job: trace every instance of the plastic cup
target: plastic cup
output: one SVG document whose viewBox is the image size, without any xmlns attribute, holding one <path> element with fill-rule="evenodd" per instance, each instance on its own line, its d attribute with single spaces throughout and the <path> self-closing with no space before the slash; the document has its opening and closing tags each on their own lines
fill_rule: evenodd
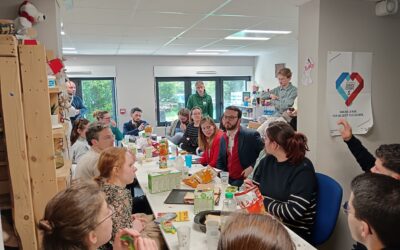
<svg viewBox="0 0 400 250">
<path fill-rule="evenodd" d="M 153 147 L 146 147 L 145 150 L 145 158 L 150 159 L 148 158 L 152 158 L 152 155 Z"/>
<path fill-rule="evenodd" d="M 191 230 L 189 226 L 181 226 L 177 228 L 178 241 L 179 245 L 179 249 L 183 249 L 188 250 L 190 249 L 190 232 Z"/>
<path fill-rule="evenodd" d="M 229 172 L 222 171 L 221 173 L 220 171 L 220 175 L 221 183 L 222 185 L 227 186 L 229 185 Z"/>
<path fill-rule="evenodd" d="M 186 156 L 185 154 L 185 166 L 189 168 L 191 168 L 192 164 L 192 156 L 191 154 L 187 154 Z"/>
</svg>

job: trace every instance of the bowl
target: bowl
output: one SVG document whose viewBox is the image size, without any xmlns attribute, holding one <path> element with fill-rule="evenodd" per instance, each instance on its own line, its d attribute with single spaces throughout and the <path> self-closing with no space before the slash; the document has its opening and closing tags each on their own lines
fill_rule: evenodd
<svg viewBox="0 0 400 250">
<path fill-rule="evenodd" d="M 205 233 L 206 231 L 205 220 L 206 222 L 206 216 L 210 214 L 220 216 L 221 214 L 221 210 L 207 210 L 205 211 L 199 212 L 194 218 L 194 223 L 198 225 L 201 231 Z"/>
</svg>

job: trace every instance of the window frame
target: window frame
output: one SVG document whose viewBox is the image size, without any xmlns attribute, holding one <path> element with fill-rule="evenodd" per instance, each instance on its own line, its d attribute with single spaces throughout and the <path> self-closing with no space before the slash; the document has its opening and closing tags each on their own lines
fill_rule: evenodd
<svg viewBox="0 0 400 250">
<path fill-rule="evenodd" d="M 215 122 L 219 122 L 219 117 L 221 117 L 223 110 L 224 103 L 223 96 L 223 82 L 227 80 L 242 80 L 247 82 L 251 80 L 251 76 L 220 76 L 216 77 L 212 76 L 213 77 L 155 77 L 155 92 L 156 96 L 155 101 L 156 110 L 155 110 L 157 122 L 157 126 L 162 127 L 168 126 L 172 123 L 167 121 L 161 122 L 160 119 L 160 114 L 159 109 L 160 111 L 159 92 L 159 83 L 161 82 L 176 81 L 180 81 L 184 82 L 184 86 L 185 106 L 186 107 L 188 99 L 191 94 L 191 81 L 215 81 L 216 86 L 215 87 L 215 105 L 216 109 L 215 111 L 216 117 Z M 244 91 L 247 91 L 247 85 L 246 83 Z"/>
</svg>

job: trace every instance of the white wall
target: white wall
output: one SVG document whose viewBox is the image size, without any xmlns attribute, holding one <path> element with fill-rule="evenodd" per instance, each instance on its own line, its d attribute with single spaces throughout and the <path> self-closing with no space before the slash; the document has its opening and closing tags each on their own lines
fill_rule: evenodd
<svg viewBox="0 0 400 250">
<path fill-rule="evenodd" d="M 315 151 L 312 158 L 317 171 L 328 174 L 340 182 L 344 190 L 343 200 L 347 200 L 349 195 L 349 185 L 353 177 L 362 172 L 360 168 L 343 142 L 340 137 L 330 138 L 325 99 L 326 93 L 327 51 L 373 52 L 372 81 L 372 104 L 374 120 L 374 127 L 366 136 L 357 136 L 372 153 L 382 143 L 399 143 L 400 137 L 398 126 L 400 119 L 397 102 L 400 92 L 400 84 L 398 74 L 400 67 L 400 31 L 400 14 L 388 17 L 378 17 L 374 15 L 374 3 L 370 1 L 358 0 L 335 0 L 313 0 L 300 8 L 299 51 L 299 64 L 301 65 L 306 56 L 317 56 L 315 60 L 317 66 L 312 76 L 314 84 L 307 87 L 299 85 L 299 130 L 305 132 L 310 140 L 311 152 Z M 347 225 L 347 217 L 341 213 L 334 235 L 321 249 L 350 249 L 352 242 Z"/>
<path fill-rule="evenodd" d="M 120 126 L 122 129 L 122 123 L 130 119 L 129 110 L 137 105 L 143 109 L 143 118 L 152 124 L 156 124 L 155 81 L 153 71 L 154 66 L 248 66 L 255 67 L 255 57 L 205 57 L 201 56 L 197 57 L 181 56 L 67 56 L 67 61 L 64 63 L 68 66 L 87 66 L 96 65 L 115 66 L 116 70 L 116 78 L 117 112 L 121 108 L 127 108 L 127 114 L 118 116 Z M 162 129 L 157 132 L 163 132 Z"/>
<path fill-rule="evenodd" d="M 298 64 L 297 65 L 298 58 L 297 60 L 298 51 L 297 44 L 292 45 L 287 46 L 289 47 L 279 49 L 269 53 L 264 54 L 258 57 L 256 61 L 255 80 L 263 90 L 275 88 L 279 85 L 278 81 L 275 77 L 275 64 L 282 63 L 286 63 L 286 67 L 290 68 L 293 73 L 292 79 L 292 83 L 297 86 L 298 82 L 297 78 Z"/>
</svg>

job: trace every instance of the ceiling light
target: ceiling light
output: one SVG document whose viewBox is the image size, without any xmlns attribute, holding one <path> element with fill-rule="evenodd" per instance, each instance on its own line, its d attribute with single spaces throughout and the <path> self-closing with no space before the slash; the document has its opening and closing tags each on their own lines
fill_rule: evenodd
<svg viewBox="0 0 400 250">
<path fill-rule="evenodd" d="M 63 54 L 76 54 L 79 52 L 75 51 L 63 51 Z"/>
<path fill-rule="evenodd" d="M 265 34 L 289 34 L 293 31 L 288 31 L 272 30 L 243 30 L 243 32 L 248 33 Z"/>
<path fill-rule="evenodd" d="M 222 50 L 214 49 L 216 50 L 210 49 L 196 49 L 197 52 L 219 52 L 224 53 L 230 51 L 228 50 Z"/>
<path fill-rule="evenodd" d="M 61 49 L 66 50 L 70 50 L 68 51 L 72 50 L 76 50 L 76 48 L 70 47 L 65 47 Z"/>
<path fill-rule="evenodd" d="M 242 36 L 244 37 L 231 36 L 229 36 L 224 39 L 231 40 L 254 40 L 265 41 L 271 39 L 268 37 L 248 37 Z"/>
<path fill-rule="evenodd" d="M 188 55 L 219 55 L 219 53 L 215 52 L 202 52 L 204 53 L 200 52 L 189 52 Z"/>
<path fill-rule="evenodd" d="M 65 35 L 65 33 L 62 29 L 60 33 L 61 35 Z"/>
</svg>

